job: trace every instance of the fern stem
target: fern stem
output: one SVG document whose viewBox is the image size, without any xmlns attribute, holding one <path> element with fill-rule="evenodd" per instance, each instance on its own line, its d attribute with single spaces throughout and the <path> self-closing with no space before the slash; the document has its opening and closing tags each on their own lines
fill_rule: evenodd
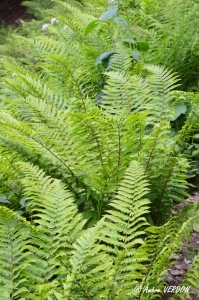
<svg viewBox="0 0 199 300">
<path fill-rule="evenodd" d="M 71 175 L 75 178 L 82 188 L 86 190 L 85 185 L 74 173 L 66 163 L 50 149 L 43 144 L 32 136 L 27 134 L 28 133 L 25 133 L 26 135 L 41 146 L 48 152 L 52 155 L 65 166 Z"/>
<path fill-rule="evenodd" d="M 114 44 L 114 40 L 112 36 L 111 24 L 112 23 L 108 22 L 108 29 L 111 41 L 112 45 L 112 50 L 114 50 L 115 46 Z"/>
<path fill-rule="evenodd" d="M 121 136 L 120 127 L 117 121 L 118 135 L 118 164 L 117 162 L 118 166 L 121 164 Z"/>
<path fill-rule="evenodd" d="M 151 160 L 152 160 L 155 149 L 157 142 L 157 141 L 159 137 L 160 129 L 161 127 L 159 123 L 159 129 L 156 136 L 152 149 L 149 157 L 145 171 L 145 175 L 147 173 Z"/>
<path fill-rule="evenodd" d="M 179 128 L 178 123 L 176 118 L 175 123 L 176 131 L 179 132 Z"/>
<path fill-rule="evenodd" d="M 154 221 L 155 225 L 158 226 L 159 221 L 160 217 L 160 214 L 162 206 L 163 195 L 164 195 L 166 187 L 172 174 L 174 170 L 174 169 L 173 165 L 172 168 L 171 168 L 167 177 L 163 185 L 162 190 L 160 197 L 160 198 L 158 206 L 158 210 L 156 214 L 156 219 Z"/>
<path fill-rule="evenodd" d="M 15 298 L 13 298 L 14 290 L 14 261 L 13 256 L 14 258 L 13 249 L 11 237 L 11 234 L 9 229 L 10 229 L 8 225 L 7 227 L 9 234 L 9 242 L 11 253 L 11 266 L 12 274 L 11 279 L 12 277 L 11 282 L 11 286 L 12 284 L 11 289 L 11 300 Z"/>
<path fill-rule="evenodd" d="M 75 84 L 78 91 L 79 96 L 82 102 L 84 110 L 85 110 L 85 112 L 87 111 L 86 106 L 84 99 L 84 96 L 78 83 L 76 79 L 71 71 L 65 64 L 60 62 L 58 59 L 54 58 L 52 59 L 55 59 L 60 65 L 61 63 L 61 66 L 65 68 L 68 72 L 72 78 Z"/>
<path fill-rule="evenodd" d="M 130 24 L 129 19 L 128 9 L 127 5 L 123 6 L 125 7 L 125 12 L 128 26 L 128 30 L 129 42 L 129 48 L 132 49 L 131 38 L 131 31 L 129 25 Z"/>
<path fill-rule="evenodd" d="M 104 165 L 102 153 L 100 144 L 98 139 L 92 127 L 87 123 L 86 123 L 88 127 L 88 130 L 89 128 L 96 142 L 98 150 L 99 150 L 100 162 L 101 160 L 102 167 Z"/>
<path fill-rule="evenodd" d="M 160 246 L 160 242 L 157 241 L 156 245 L 157 245 L 153 252 L 154 253 L 151 259 L 150 260 L 150 264 L 149 264 L 147 273 L 143 281 L 142 280 L 142 284 L 139 295 L 138 296 L 138 300 L 142 300 L 143 299 L 142 296 L 145 286 L 146 283 L 148 278 L 151 271 L 152 266 L 153 266 L 155 261 L 157 257 L 158 247 Z"/>
<path fill-rule="evenodd" d="M 142 145 L 142 129 L 141 122 L 139 122 L 140 127 L 139 134 L 139 140 L 138 153 L 138 160 L 139 158 Z"/>
</svg>

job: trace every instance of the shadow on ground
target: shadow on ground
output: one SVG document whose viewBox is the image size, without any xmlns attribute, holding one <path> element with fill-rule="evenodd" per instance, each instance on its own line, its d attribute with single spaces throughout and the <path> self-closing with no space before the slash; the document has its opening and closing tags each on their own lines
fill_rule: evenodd
<svg viewBox="0 0 199 300">
<path fill-rule="evenodd" d="M 23 6 L 21 6 L 22 0 L 0 0 L 0 25 L 8 27 L 6 26 L 17 24 L 19 19 L 24 19 L 33 18 L 33 16 L 27 12 L 27 9 Z"/>
</svg>

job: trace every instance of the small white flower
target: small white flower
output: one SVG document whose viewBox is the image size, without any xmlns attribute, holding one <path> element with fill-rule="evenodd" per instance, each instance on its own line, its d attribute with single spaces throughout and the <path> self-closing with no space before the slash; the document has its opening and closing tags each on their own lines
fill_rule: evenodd
<svg viewBox="0 0 199 300">
<path fill-rule="evenodd" d="M 54 24 L 58 22 L 57 18 L 52 18 L 51 20 L 51 24 Z"/>
<path fill-rule="evenodd" d="M 12 73 L 12 77 L 15 77 L 16 75 L 16 73 Z"/>
<path fill-rule="evenodd" d="M 42 29 L 43 31 L 48 30 L 49 27 L 48 24 L 44 24 L 42 27 Z"/>
<path fill-rule="evenodd" d="M 5 59 L 1 58 L 0 61 L 3 61 Z"/>
<path fill-rule="evenodd" d="M 104 15 L 102 14 L 99 19 L 99 20 L 103 20 L 104 19 Z"/>
<path fill-rule="evenodd" d="M 109 0 L 109 2 L 108 0 L 109 4 L 114 3 L 116 1 L 114 0 Z"/>
<path fill-rule="evenodd" d="M 70 26 L 66 25 L 62 28 L 65 30 L 69 29 L 69 27 Z"/>
</svg>

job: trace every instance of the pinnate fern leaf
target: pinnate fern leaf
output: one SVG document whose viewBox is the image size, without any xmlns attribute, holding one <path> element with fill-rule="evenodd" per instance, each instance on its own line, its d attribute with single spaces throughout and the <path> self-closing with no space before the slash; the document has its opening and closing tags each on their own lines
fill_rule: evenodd
<svg viewBox="0 0 199 300">
<path fill-rule="evenodd" d="M 28 271 L 32 273 L 33 282 L 37 282 L 43 284 L 50 281 L 54 277 L 61 276 L 63 271 L 66 272 L 64 265 L 67 266 L 71 251 L 73 248 L 73 243 L 76 239 L 81 231 L 86 221 L 87 220 L 82 220 L 81 214 L 77 214 L 77 208 L 71 195 L 65 188 L 64 184 L 57 180 L 53 180 L 44 174 L 45 173 L 37 167 L 24 163 L 19 163 L 18 166 L 24 177 L 22 180 L 24 187 L 25 194 L 27 195 L 27 211 L 31 214 L 32 222 L 37 227 L 39 231 L 32 233 L 32 241 L 31 254 L 36 258 L 36 262 L 32 264 Z M 37 286 L 33 287 L 32 293 L 38 289 Z"/>
<path fill-rule="evenodd" d="M 24 284 L 28 280 L 22 276 L 24 269 L 27 268 L 31 260 L 30 251 L 26 251 L 30 249 L 30 243 L 29 234 L 31 230 L 31 227 L 26 220 L 21 217 L 16 213 L 10 210 L 5 207 L 1 206 L 0 209 L 0 271 L 0 288 L 1 292 L 0 299 L 5 300 L 11 299 L 15 299 L 15 297 L 19 297 L 22 293 L 28 291 Z"/>
<path fill-rule="evenodd" d="M 107 294 L 107 290 L 103 288 L 107 287 L 107 282 L 111 276 L 112 271 L 111 269 L 112 265 L 112 261 L 108 254 L 104 250 L 104 245 L 97 242 L 99 238 L 100 234 L 100 230 L 104 224 L 104 217 L 94 227 L 88 230 L 78 239 L 74 245 L 74 249 L 70 261 L 72 268 L 71 273 L 67 276 L 67 280 L 64 286 L 64 293 L 65 299 L 70 299 L 72 294 L 74 298 L 77 289 L 81 295 L 82 293 L 82 299 L 99 299 L 99 294 L 102 297 Z M 77 286 L 77 281 L 79 283 Z"/>
<path fill-rule="evenodd" d="M 137 281 L 142 279 L 145 268 L 144 263 L 147 259 L 147 255 L 144 251 L 140 251 L 140 247 L 144 242 L 143 238 L 145 233 L 144 229 L 147 227 L 146 216 L 149 211 L 149 200 L 145 198 L 145 197 L 149 190 L 147 181 L 145 178 L 144 171 L 137 161 L 132 161 L 126 171 L 124 178 L 118 190 L 114 201 L 110 203 L 111 210 L 109 210 L 105 220 L 105 228 L 103 228 L 103 233 L 101 238 L 107 245 L 107 251 L 112 255 L 114 263 L 114 271 L 111 279 L 112 281 L 109 290 L 110 299 L 121 299 L 126 296 L 133 297 L 134 293 L 133 287 Z"/>
</svg>

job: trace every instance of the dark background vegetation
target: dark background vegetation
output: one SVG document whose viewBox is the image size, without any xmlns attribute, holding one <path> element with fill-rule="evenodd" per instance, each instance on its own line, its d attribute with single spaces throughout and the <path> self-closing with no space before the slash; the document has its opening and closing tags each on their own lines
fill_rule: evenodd
<svg viewBox="0 0 199 300">
<path fill-rule="evenodd" d="M 0 3 L 0 24 L 5 26 L 9 26 L 14 24 L 18 22 L 19 18 L 20 19 L 32 18 L 33 16 L 28 13 L 26 8 L 25 7 L 21 5 L 22 1 L 23 0 L 1 0 Z"/>
</svg>

